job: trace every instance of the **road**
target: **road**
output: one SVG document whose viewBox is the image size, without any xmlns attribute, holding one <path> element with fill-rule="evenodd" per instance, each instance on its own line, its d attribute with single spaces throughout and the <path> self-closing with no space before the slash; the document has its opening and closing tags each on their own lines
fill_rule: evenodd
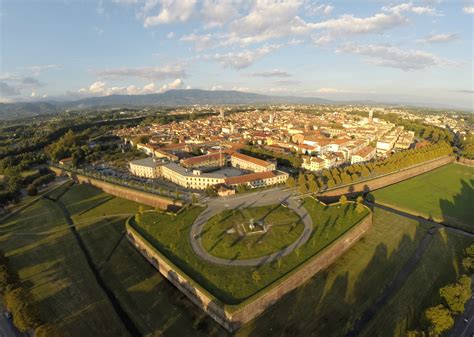
<svg viewBox="0 0 474 337">
<path fill-rule="evenodd" d="M 24 335 L 16 329 L 13 324 L 11 319 L 7 319 L 5 316 L 5 311 L 3 305 L 0 304 L 0 337 L 24 337 Z"/>
<path fill-rule="evenodd" d="M 474 336 L 474 299 L 472 295 L 471 298 L 468 302 L 465 307 L 465 312 L 456 319 L 454 327 L 448 337 L 469 337 Z M 474 275 L 472 275 L 472 288 L 474 294 Z M 464 318 L 468 318 L 468 322 L 464 322 Z"/>
<path fill-rule="evenodd" d="M 283 189 L 273 189 L 264 191 L 211 199 L 207 203 L 208 207 L 196 219 L 192 226 L 190 233 L 190 238 L 191 246 L 198 256 L 210 262 L 217 264 L 235 266 L 255 266 L 274 261 L 281 257 L 289 254 L 295 249 L 305 243 L 309 238 L 313 230 L 313 224 L 310 216 L 304 207 L 296 200 L 292 197 L 294 192 Z M 301 218 L 305 227 L 302 233 L 298 239 L 286 248 L 266 256 L 252 259 L 237 260 L 233 260 L 218 258 L 208 253 L 202 246 L 200 234 L 207 221 L 213 216 L 227 209 L 240 209 L 249 207 L 262 206 L 281 203 L 283 201 L 288 201 L 288 207 L 297 213 Z"/>
</svg>

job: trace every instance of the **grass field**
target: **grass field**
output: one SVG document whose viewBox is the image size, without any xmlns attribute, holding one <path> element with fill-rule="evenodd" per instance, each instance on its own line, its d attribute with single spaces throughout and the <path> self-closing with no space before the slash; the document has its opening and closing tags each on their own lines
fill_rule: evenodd
<svg viewBox="0 0 474 337">
<path fill-rule="evenodd" d="M 363 239 L 324 272 L 319 273 L 304 285 L 283 298 L 261 316 L 238 331 L 236 336 L 303 336 L 336 337 L 343 336 L 350 331 L 362 312 L 366 311 L 407 261 L 428 229 L 411 220 L 379 209 L 374 209 L 374 225 Z M 379 309 L 379 313 L 360 334 L 364 336 L 405 336 L 406 328 L 419 322 L 426 303 L 437 300 L 437 286 L 453 280 L 460 265 L 459 252 L 472 240 L 450 234 L 444 233 L 432 242 L 419 264 L 407 280 L 407 283 L 386 306 Z"/>
<path fill-rule="evenodd" d="M 32 296 L 42 321 L 55 323 L 70 336 L 87 336 L 91 330 L 102 336 L 129 336 L 111 305 L 96 282 L 73 235 L 67 227 L 66 220 L 60 208 L 51 200 L 42 199 L 27 208 L 0 225 L 0 247 L 9 259 L 11 266 L 17 271 L 24 286 L 31 291 Z"/>
<path fill-rule="evenodd" d="M 253 207 L 242 210 L 227 210 L 211 218 L 204 226 L 201 236 L 201 241 L 204 248 L 211 254 L 218 257 L 228 259 L 249 259 L 268 255 L 284 248 L 297 240 L 303 231 L 304 226 L 299 216 L 293 211 L 280 205 L 269 205 L 271 206 Z M 260 226 L 256 229 L 262 232 L 247 235 L 243 237 L 238 232 L 250 231 L 248 224 L 250 219 L 257 221 L 262 219 L 268 227 L 267 231 L 263 232 Z"/>
<path fill-rule="evenodd" d="M 415 221 L 375 208 L 373 226 L 364 238 L 326 270 L 318 274 L 303 286 L 285 296 L 267 311 L 237 332 L 236 336 L 307 336 L 332 337 L 341 336 L 349 331 L 362 312 L 370 306 L 411 256 L 427 229 Z M 77 244 L 66 225 L 64 215 L 53 201 L 42 199 L 0 225 L 0 247 L 9 257 L 14 268 L 18 270 L 24 286 L 30 290 L 43 320 L 56 322 L 68 336 L 127 336 L 126 331 L 101 289 L 96 284 Z M 137 212 L 138 204 L 118 198 L 112 198 L 89 186 L 75 185 L 68 190 L 58 193 L 68 209 L 74 211 L 72 217 L 103 279 L 144 336 L 228 336 L 221 327 L 201 311 L 159 274 L 123 237 L 125 216 L 103 217 L 114 214 L 129 214 Z M 361 336 L 404 336 L 404 332 L 418 322 L 425 307 L 437 301 L 438 288 L 456 278 L 459 268 L 460 251 L 473 240 L 442 231 L 435 235 L 414 271 L 406 278 L 406 283 L 362 330 Z M 160 219 L 171 229 L 164 234 L 182 239 L 188 238 L 174 226 L 180 226 L 180 218 L 162 214 Z M 316 215 L 319 206 L 308 204 L 307 208 Z M 325 235 L 318 234 L 320 244 L 325 243 Z M 80 195 L 95 201 L 85 202 Z M 320 217 L 315 223 L 322 224 Z"/>
<path fill-rule="evenodd" d="M 474 205 L 474 168 L 465 166 L 458 164 L 450 164 L 427 173 L 379 190 L 371 193 L 372 197 L 378 202 L 404 210 L 417 215 L 428 217 L 470 230 L 474 232 L 474 221 L 472 215 L 472 205 Z"/>
<path fill-rule="evenodd" d="M 203 209 L 195 207 L 176 216 L 159 213 L 155 213 L 154 221 L 146 221 L 138 225 L 132 221 L 132 225 L 140 231 L 148 241 L 154 245 L 178 266 L 215 296 L 225 303 L 230 304 L 237 304 L 264 288 L 319 252 L 352 227 L 360 220 L 367 215 L 368 211 L 357 213 L 354 204 L 350 203 L 343 206 L 325 206 L 308 197 L 304 202 L 305 207 L 312 217 L 315 228 L 309 240 L 293 252 L 281 258 L 279 262 L 268 263 L 257 267 L 247 267 L 216 265 L 203 260 L 194 253 L 189 241 L 189 233 L 191 225 Z M 256 270 L 260 277 L 260 281 L 256 282 L 252 275 Z"/>
</svg>

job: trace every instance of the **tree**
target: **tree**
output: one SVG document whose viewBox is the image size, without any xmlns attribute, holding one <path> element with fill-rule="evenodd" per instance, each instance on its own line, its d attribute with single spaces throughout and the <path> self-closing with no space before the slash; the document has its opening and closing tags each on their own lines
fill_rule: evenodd
<svg viewBox="0 0 474 337">
<path fill-rule="evenodd" d="M 38 194 L 38 190 L 36 186 L 33 184 L 29 184 L 27 187 L 27 191 L 28 195 L 33 196 L 37 195 Z"/>
<path fill-rule="evenodd" d="M 294 188 L 296 185 L 295 179 L 294 178 L 290 176 L 287 180 L 286 182 L 286 186 L 290 188 Z"/>
<path fill-rule="evenodd" d="M 55 326 L 51 324 L 47 323 L 39 326 L 35 329 L 35 337 L 63 337 L 64 333 L 61 331 Z"/>
<path fill-rule="evenodd" d="M 138 210 L 138 212 L 141 216 L 144 212 L 144 208 L 143 205 L 139 205 Z"/>
<path fill-rule="evenodd" d="M 255 281 L 258 285 L 261 279 L 261 277 L 258 271 L 254 271 L 252 274 L 252 277 L 254 281 Z"/>
<path fill-rule="evenodd" d="M 313 193 L 316 193 L 318 190 L 318 186 L 317 182 L 314 179 L 309 181 L 309 191 Z"/>
<path fill-rule="evenodd" d="M 440 295 L 444 300 L 453 313 L 458 314 L 463 313 L 465 309 L 465 303 L 470 299 L 471 295 L 471 279 L 466 274 L 460 277 L 458 283 L 450 284 L 440 289 Z"/>
<path fill-rule="evenodd" d="M 342 195 L 339 200 L 339 202 L 343 205 L 345 205 L 347 202 L 347 197 L 344 195 Z"/>
<path fill-rule="evenodd" d="M 356 201 L 358 204 L 362 204 L 364 200 L 362 196 L 358 196 L 356 200 Z"/>
<path fill-rule="evenodd" d="M 363 204 L 359 203 L 357 203 L 356 208 L 356 212 L 359 214 L 363 212 L 364 212 L 365 208 L 364 208 Z"/>
<path fill-rule="evenodd" d="M 135 213 L 135 222 L 139 225 L 140 225 L 142 220 L 141 213 L 137 213 L 136 215 Z"/>
<path fill-rule="evenodd" d="M 454 325 L 454 321 L 450 311 L 447 308 L 440 304 L 440 305 L 433 307 L 428 308 L 425 312 L 425 316 L 430 323 L 430 333 L 434 336 L 439 336 L 445 331 L 449 330 Z"/>
<path fill-rule="evenodd" d="M 197 203 L 197 198 L 196 194 L 193 193 L 192 196 L 192 204 L 193 204 Z"/>
</svg>

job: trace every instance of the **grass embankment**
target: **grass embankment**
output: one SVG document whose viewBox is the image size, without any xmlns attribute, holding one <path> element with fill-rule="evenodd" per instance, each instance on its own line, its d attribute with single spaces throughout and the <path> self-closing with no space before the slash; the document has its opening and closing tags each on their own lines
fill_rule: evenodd
<svg viewBox="0 0 474 337">
<path fill-rule="evenodd" d="M 189 242 L 189 234 L 191 225 L 203 209 L 195 207 L 176 216 L 158 213 L 143 218 L 139 226 L 132 220 L 132 225 L 140 231 L 145 238 L 186 273 L 210 292 L 226 304 L 237 304 L 274 282 L 317 253 L 330 244 L 368 214 L 366 210 L 359 214 L 355 211 L 355 205 L 351 203 L 338 206 L 324 206 L 310 197 L 304 200 L 304 205 L 312 217 L 315 228 L 309 240 L 292 253 L 272 263 L 264 264 L 258 267 L 244 267 L 217 265 L 204 261 L 195 254 Z M 257 281 L 255 277 L 255 270 L 258 274 Z"/>
<path fill-rule="evenodd" d="M 61 209 L 52 200 L 42 199 L 0 224 L 0 247 L 8 257 L 13 268 L 18 272 L 23 285 L 31 292 L 34 304 L 43 322 L 54 322 L 68 336 L 128 336 L 127 332 L 102 290 L 97 284 L 73 235 L 68 227 Z M 109 217 L 115 214 L 132 214 L 137 211 L 139 204 L 119 198 L 112 197 L 93 187 L 85 185 L 75 185 L 69 188 L 61 187 L 53 193 L 53 198 L 57 198 L 66 205 L 93 260 L 108 288 L 112 290 L 127 313 L 144 336 L 203 336 L 209 333 L 222 335 L 222 329 L 190 302 L 150 265 L 123 236 L 126 216 Z"/>
<path fill-rule="evenodd" d="M 454 226 L 474 232 L 474 222 L 472 216 L 472 205 L 474 205 L 474 168 L 457 164 L 451 164 L 421 175 L 371 193 L 372 198 L 377 202 L 403 210 L 411 213 L 447 223 Z"/>
<path fill-rule="evenodd" d="M 361 314 L 369 308 L 410 258 L 429 228 L 419 224 L 416 220 L 408 219 L 380 209 L 374 209 L 374 225 L 361 240 L 324 272 L 318 274 L 303 286 L 283 298 L 258 318 L 238 331 L 236 336 L 302 336 L 335 337 L 344 336 L 351 330 Z M 403 285 L 389 300 L 385 305 L 376 309 L 377 313 L 361 332 L 360 336 L 388 336 L 405 337 L 406 331 L 416 328 L 426 307 L 439 302 L 439 287 L 455 280 L 460 269 L 461 252 L 473 239 L 442 230 L 435 235 L 416 266 Z"/>
<path fill-rule="evenodd" d="M 278 204 L 270 207 L 254 207 L 241 210 L 227 210 L 211 218 L 205 225 L 203 229 L 201 241 L 204 248 L 211 254 L 218 257 L 226 259 L 249 259 L 268 255 L 278 251 L 286 247 L 298 239 L 303 232 L 304 226 L 299 216 L 292 210 Z M 265 233 L 258 224 L 254 230 L 261 231 L 252 233 L 249 227 L 250 218 L 256 221 L 262 220 L 268 228 Z M 246 236 L 242 236 L 238 233 L 243 233 L 246 232 Z"/>
<path fill-rule="evenodd" d="M 17 271 L 23 286 L 31 292 L 33 304 L 37 309 L 42 321 L 54 323 L 69 336 L 87 336 L 93 331 L 96 335 L 105 336 L 128 336 L 125 328 L 101 289 L 97 284 L 93 275 L 72 233 L 67 227 L 66 220 L 60 208 L 52 200 L 42 199 L 10 218 L 0 225 L 0 246 L 7 257 L 12 268 Z"/>
</svg>

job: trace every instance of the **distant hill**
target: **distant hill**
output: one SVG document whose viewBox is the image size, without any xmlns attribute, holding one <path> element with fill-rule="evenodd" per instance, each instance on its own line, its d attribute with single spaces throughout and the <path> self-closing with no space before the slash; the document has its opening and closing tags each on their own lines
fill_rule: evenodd
<svg viewBox="0 0 474 337">
<path fill-rule="evenodd" d="M 255 104 L 300 103 L 304 104 L 333 103 L 333 101 L 312 97 L 274 96 L 235 91 L 213 91 L 194 89 L 188 89 L 186 90 L 170 90 L 163 93 L 142 95 L 114 95 L 98 97 L 91 97 L 73 101 L 63 102 L 0 103 L 0 119 L 9 119 L 55 113 L 68 109 L 78 109 L 109 106 L 123 107 L 130 106 L 165 106 L 169 107 L 199 104 Z"/>
</svg>

